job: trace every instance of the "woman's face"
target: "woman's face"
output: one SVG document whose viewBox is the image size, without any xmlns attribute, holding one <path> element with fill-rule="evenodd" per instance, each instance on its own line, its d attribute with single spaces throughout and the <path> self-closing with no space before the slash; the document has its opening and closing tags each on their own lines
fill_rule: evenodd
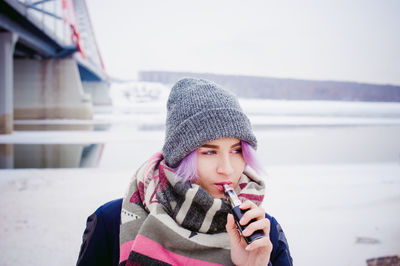
<svg viewBox="0 0 400 266">
<path fill-rule="evenodd" d="M 245 166 L 245 162 L 242 154 L 241 141 L 235 138 L 221 138 L 205 144 L 197 149 L 197 176 L 194 182 L 204 188 L 213 198 L 225 198 L 222 184 L 228 184 L 235 188 L 237 185 L 238 181 L 244 170 Z"/>
</svg>

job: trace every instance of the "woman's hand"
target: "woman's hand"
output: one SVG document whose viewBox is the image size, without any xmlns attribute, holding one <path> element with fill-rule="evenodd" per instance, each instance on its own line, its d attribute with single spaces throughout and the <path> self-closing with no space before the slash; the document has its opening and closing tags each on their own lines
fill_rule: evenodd
<svg viewBox="0 0 400 266">
<path fill-rule="evenodd" d="M 240 224 L 244 225 L 248 224 L 247 228 L 242 233 L 242 237 L 239 233 L 232 214 L 228 214 L 226 228 L 230 240 L 231 256 L 232 262 L 236 265 L 268 265 L 272 248 L 272 244 L 269 238 L 270 226 L 270 221 L 265 216 L 265 212 L 263 208 L 260 207 L 248 200 L 240 205 L 240 209 L 248 209 L 240 220 Z M 251 236 L 255 230 L 263 230 L 265 236 L 254 241 L 248 245 L 243 237 L 244 236 Z M 253 219 L 257 220 L 249 224 L 248 223 Z"/>
</svg>

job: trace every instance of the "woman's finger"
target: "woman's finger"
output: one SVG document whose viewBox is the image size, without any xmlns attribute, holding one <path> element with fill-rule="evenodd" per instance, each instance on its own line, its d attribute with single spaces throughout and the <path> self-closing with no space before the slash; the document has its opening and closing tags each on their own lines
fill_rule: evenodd
<svg viewBox="0 0 400 266">
<path fill-rule="evenodd" d="M 246 226 L 246 229 L 242 231 L 243 236 L 247 236 L 245 237 L 252 235 L 255 231 L 260 230 L 262 230 L 263 231 L 265 235 L 269 235 L 270 227 L 270 221 L 266 218 L 252 222 Z"/>
<path fill-rule="evenodd" d="M 258 239 L 254 241 L 245 248 L 247 250 L 245 251 L 250 251 L 255 250 L 259 248 L 266 248 L 268 252 L 271 252 L 273 247 L 272 243 L 269 238 L 268 234 L 266 237 L 263 237 Z"/>
<path fill-rule="evenodd" d="M 243 225 L 245 225 L 249 223 L 252 219 L 260 220 L 265 218 L 265 211 L 263 208 L 255 206 L 257 207 L 250 209 L 249 209 L 246 211 L 240 220 L 240 224 Z"/>
<path fill-rule="evenodd" d="M 240 206 L 240 209 L 250 209 L 255 208 L 258 206 L 255 203 L 249 200 L 245 200 Z"/>
<path fill-rule="evenodd" d="M 249 223 L 252 219 L 260 220 L 265 218 L 265 213 L 264 209 L 260 208 L 254 208 L 256 209 L 251 209 L 246 211 L 240 220 L 240 224 L 245 225 Z"/>
<path fill-rule="evenodd" d="M 239 242 L 240 240 L 240 236 L 238 232 L 236 224 L 234 220 L 234 218 L 232 214 L 228 214 L 227 219 L 226 230 L 231 243 L 234 241 Z"/>
</svg>

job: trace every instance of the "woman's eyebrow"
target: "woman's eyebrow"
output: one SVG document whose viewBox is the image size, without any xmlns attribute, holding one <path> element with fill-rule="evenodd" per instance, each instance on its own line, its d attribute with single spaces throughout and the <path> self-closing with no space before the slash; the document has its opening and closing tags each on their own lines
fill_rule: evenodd
<svg viewBox="0 0 400 266">
<path fill-rule="evenodd" d="M 206 144 L 205 144 L 200 147 L 205 148 L 211 148 L 218 149 L 219 147 L 218 145 Z M 241 146 L 241 142 L 239 142 L 234 144 L 230 147 L 233 148 L 237 146 Z"/>
<path fill-rule="evenodd" d="M 220 147 L 216 145 L 207 144 L 205 144 L 200 147 L 207 148 L 212 148 L 216 149 Z"/>
<path fill-rule="evenodd" d="M 239 142 L 237 143 L 232 145 L 231 148 L 233 148 L 237 146 L 241 146 L 241 142 Z"/>
</svg>

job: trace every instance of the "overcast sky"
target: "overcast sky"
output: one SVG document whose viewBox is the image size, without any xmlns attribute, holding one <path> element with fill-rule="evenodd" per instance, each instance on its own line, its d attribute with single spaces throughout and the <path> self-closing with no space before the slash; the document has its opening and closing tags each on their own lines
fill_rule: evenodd
<svg viewBox="0 0 400 266">
<path fill-rule="evenodd" d="M 276 0 L 142 0 L 86 0 L 99 47 L 109 76 L 128 79 L 135 78 L 138 70 L 161 70 L 253 75 L 275 77 L 322 80 L 336 80 L 391 84 L 400 85 L 400 0 L 304 0 L 300 1 Z"/>
</svg>

